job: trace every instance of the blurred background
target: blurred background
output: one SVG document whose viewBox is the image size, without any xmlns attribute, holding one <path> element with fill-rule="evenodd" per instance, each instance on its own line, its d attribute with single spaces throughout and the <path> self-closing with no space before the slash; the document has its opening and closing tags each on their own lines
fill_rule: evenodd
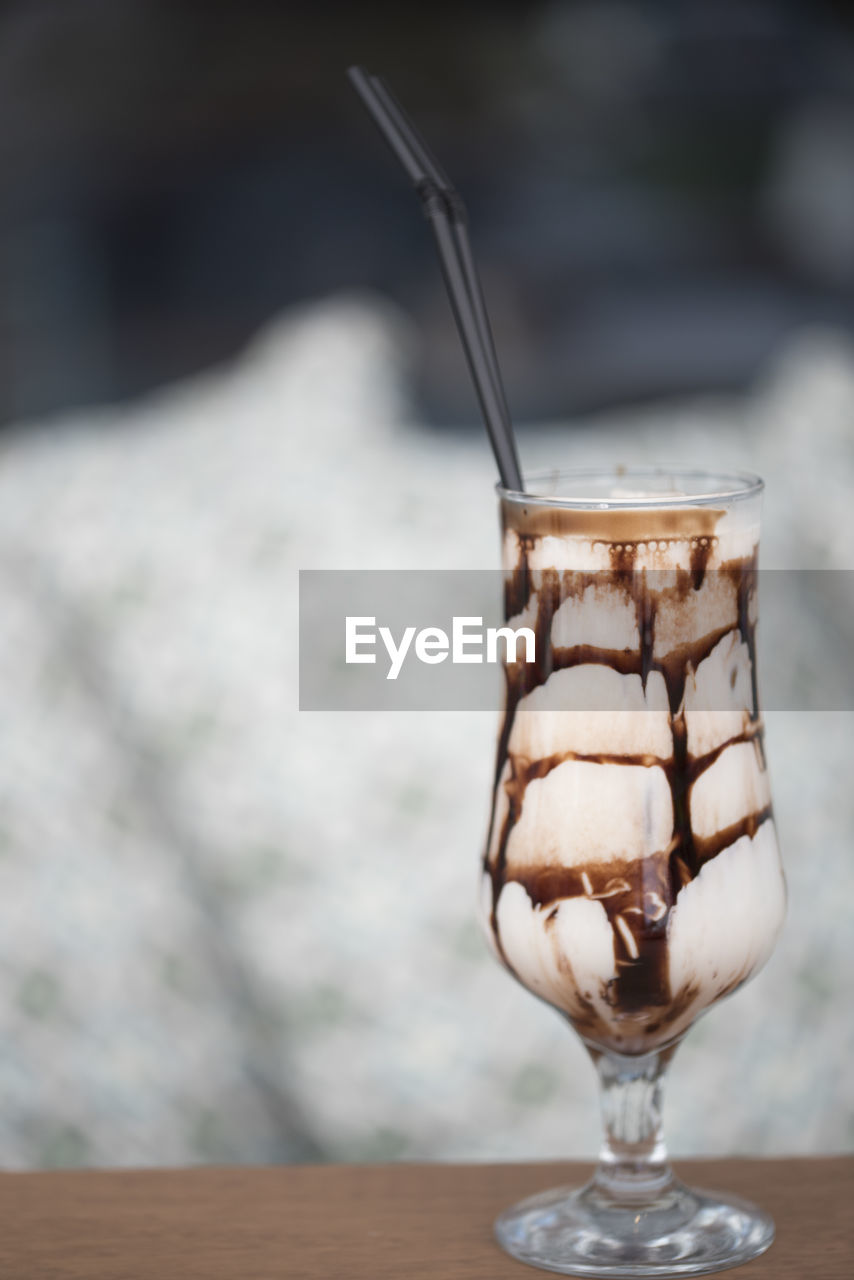
<svg viewBox="0 0 854 1280">
<path fill-rule="evenodd" d="M 464 193 L 525 465 L 640 462 L 752 467 L 766 476 L 765 564 L 851 569 L 854 556 L 854 25 L 846 6 L 828 3 L 438 3 L 425 7 L 172 0 L 9 1 L 0 8 L 0 724 L 0 1097 L 0 1162 L 8 1166 L 593 1155 L 598 1137 L 592 1072 L 570 1032 L 494 966 L 473 922 L 478 857 L 486 820 L 495 723 L 488 715 L 300 715 L 296 700 L 297 569 L 487 567 L 498 563 L 492 467 L 426 227 L 414 196 L 344 80 L 350 62 L 386 74 Z M 787 931 L 764 975 L 694 1029 L 673 1068 L 668 1123 L 675 1152 L 850 1150 L 854 1145 L 854 1082 L 842 1066 L 854 1049 L 850 921 L 854 715 L 845 711 L 769 715 L 769 748 L 792 898 Z M 816 643 L 851 644 L 847 618 L 826 601 L 815 617 Z"/>
</svg>

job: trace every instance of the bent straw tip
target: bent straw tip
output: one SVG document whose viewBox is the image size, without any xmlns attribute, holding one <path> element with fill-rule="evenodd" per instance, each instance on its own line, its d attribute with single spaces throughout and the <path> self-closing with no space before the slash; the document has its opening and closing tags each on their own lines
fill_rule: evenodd
<svg viewBox="0 0 854 1280">
<path fill-rule="evenodd" d="M 479 282 L 466 235 L 466 214 L 463 202 L 398 102 L 382 79 L 368 74 L 363 66 L 354 63 L 346 70 L 349 80 L 412 182 L 433 227 L 451 301 L 504 487 L 521 492 L 522 486 L 512 429 Z"/>
</svg>

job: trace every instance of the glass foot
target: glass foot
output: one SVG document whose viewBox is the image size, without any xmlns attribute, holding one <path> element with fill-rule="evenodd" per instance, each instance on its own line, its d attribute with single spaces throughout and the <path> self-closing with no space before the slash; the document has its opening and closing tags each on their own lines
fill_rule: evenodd
<svg viewBox="0 0 854 1280">
<path fill-rule="evenodd" d="M 533 1266 L 569 1275 L 622 1278 L 626 1277 L 702 1275 L 742 1264 L 766 1250 L 774 1239 L 774 1223 L 768 1214 L 740 1198 L 693 1190 L 674 1180 L 650 1198 L 616 1199 L 594 1181 L 576 1191 L 563 1187 L 530 1197 L 502 1214 L 495 1223 L 495 1232 L 500 1245 L 514 1257 Z"/>
</svg>

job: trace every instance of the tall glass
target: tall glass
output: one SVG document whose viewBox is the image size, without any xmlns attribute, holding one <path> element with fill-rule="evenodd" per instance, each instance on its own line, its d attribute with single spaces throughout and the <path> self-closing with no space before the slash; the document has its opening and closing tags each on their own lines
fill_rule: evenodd
<svg viewBox="0 0 854 1280">
<path fill-rule="evenodd" d="M 490 829 L 483 867 L 482 917 L 497 957 L 526 988 L 562 1012 L 584 1041 L 599 1075 L 604 1136 L 596 1173 L 586 1187 L 541 1193 L 504 1213 L 495 1224 L 503 1248 L 527 1263 L 582 1276 L 697 1275 L 741 1263 L 768 1248 L 775 1230 L 769 1215 L 737 1198 L 691 1190 L 673 1177 L 661 1131 L 661 1080 L 679 1042 L 696 1018 L 751 977 L 769 957 L 784 918 L 785 890 L 770 799 L 756 681 L 756 574 L 762 482 L 754 476 L 635 469 L 532 476 L 527 494 L 501 491 L 506 620 L 535 632 L 534 662 L 527 662 L 523 644 L 507 651 L 505 713 L 500 733 Z"/>
</svg>

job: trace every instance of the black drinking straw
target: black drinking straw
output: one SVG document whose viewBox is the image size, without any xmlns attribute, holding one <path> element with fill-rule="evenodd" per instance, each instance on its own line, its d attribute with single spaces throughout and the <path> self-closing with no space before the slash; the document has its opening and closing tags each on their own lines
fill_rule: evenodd
<svg viewBox="0 0 854 1280">
<path fill-rule="evenodd" d="M 468 234 L 468 218 L 465 205 L 442 167 L 424 140 L 418 133 L 410 117 L 385 81 L 379 77 L 371 76 L 370 80 L 391 115 L 395 115 L 406 129 L 411 148 L 424 169 L 435 183 L 447 204 L 458 255 L 461 264 L 479 332 L 481 346 L 488 362 L 506 431 L 512 435 L 512 427 L 485 302 L 473 257 Z"/>
<path fill-rule="evenodd" d="M 404 111 L 384 82 L 353 66 L 347 73 L 359 96 L 414 185 L 432 227 L 451 304 L 504 488 L 522 492 L 523 486 L 512 427 L 482 291 L 468 238 L 466 210 L 461 198 Z"/>
</svg>

